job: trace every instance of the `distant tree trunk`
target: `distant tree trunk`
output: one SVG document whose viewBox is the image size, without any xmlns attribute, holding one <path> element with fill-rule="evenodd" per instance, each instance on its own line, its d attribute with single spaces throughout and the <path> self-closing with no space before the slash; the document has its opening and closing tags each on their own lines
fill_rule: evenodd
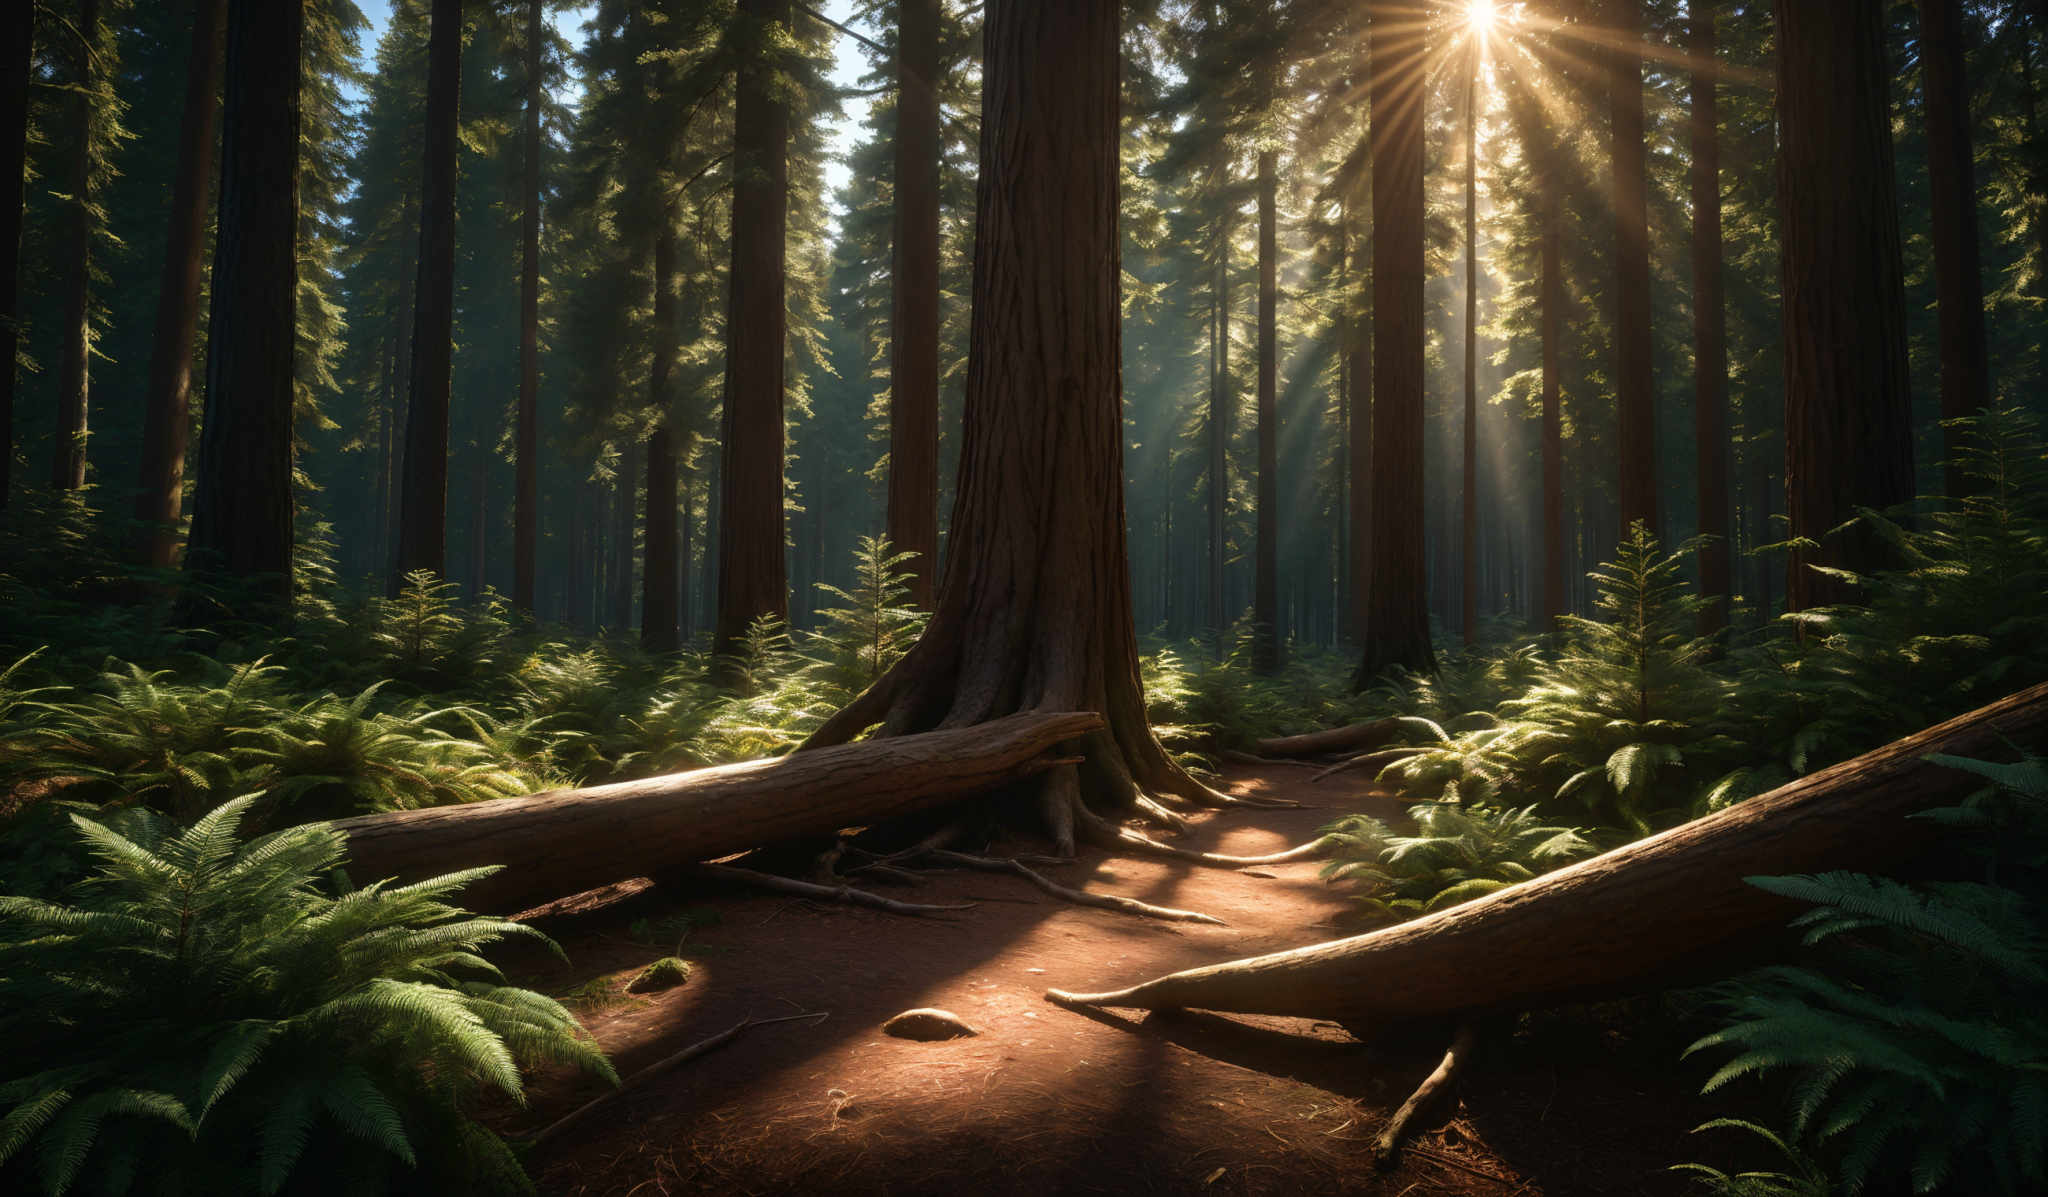
<svg viewBox="0 0 2048 1197">
<path fill-rule="evenodd" d="M 76 490 L 85 486 L 91 339 L 90 312 L 92 261 L 92 137 L 100 35 L 99 0 L 81 0 L 72 48 L 76 56 L 69 99 L 71 144 L 67 149 L 67 188 L 71 195 L 63 210 L 65 269 L 62 345 L 59 362 L 57 427 L 53 443 L 51 487 L 57 491 Z"/>
<path fill-rule="evenodd" d="M 1465 112 L 1465 280 L 1462 471 L 1460 572 L 1461 576 L 1461 640 L 1469 648 L 1477 641 L 1477 493 L 1477 366 L 1476 340 L 1477 288 L 1476 249 L 1476 188 L 1478 73 L 1478 40 L 1473 38 L 1467 82 Z"/>
<path fill-rule="evenodd" d="M 607 597 L 612 607 L 612 626 L 617 633 L 624 634 L 632 627 L 634 607 L 632 592 L 635 514 L 635 489 L 633 481 L 638 467 L 631 441 L 621 448 L 615 489 L 618 522 L 615 528 L 616 545 L 612 558 L 611 582 Z"/>
<path fill-rule="evenodd" d="M 1370 589 L 1373 402 L 1372 316 L 1367 303 L 1373 248 L 1356 213 L 1352 211 L 1350 300 L 1346 342 L 1349 425 L 1347 447 L 1348 508 L 1347 531 L 1348 600 L 1345 635 L 1353 643 L 1363 643 L 1368 625 L 1367 600 Z"/>
<path fill-rule="evenodd" d="M 759 616 L 787 617 L 783 482 L 784 458 L 785 248 L 788 116 L 771 61 L 770 27 L 787 24 L 788 0 L 740 0 L 739 11 L 750 44 L 738 72 L 735 112 L 729 320 L 723 421 L 722 520 L 719 537 L 719 595 L 715 650 L 724 657 L 742 645 L 749 627 Z"/>
<path fill-rule="evenodd" d="M 1710 602 L 1701 610 L 1701 634 L 1716 637 L 1727 625 L 1731 590 L 1730 461 L 1726 333 L 1722 262 L 1723 256 L 1718 136 L 1716 41 L 1715 21 L 1719 5 L 1708 0 L 1692 0 L 1690 49 L 1694 64 L 1692 79 L 1692 187 L 1693 209 L 1692 264 L 1694 287 L 1695 399 L 1698 523 L 1703 542 L 1699 551 L 1700 594 Z"/>
<path fill-rule="evenodd" d="M 446 570 L 446 520 L 454 287 L 456 173 L 462 25 L 461 0 L 432 0 L 428 56 L 427 106 L 422 151 L 423 177 L 417 283 L 415 297 L 407 428 L 405 435 L 397 560 L 389 591 L 395 595 L 409 571 L 426 570 L 442 576 Z"/>
<path fill-rule="evenodd" d="M 387 505 L 376 566 L 389 577 L 399 577 L 397 523 L 403 516 L 403 467 L 405 448 L 405 421 L 409 406 L 412 372 L 415 298 L 418 246 L 414 240 L 405 253 L 393 285 L 397 295 L 391 336 L 396 347 L 390 415 L 392 477 L 387 480 Z M 417 226 L 417 200 L 409 193 L 398 227 L 405 230 Z"/>
<path fill-rule="evenodd" d="M 281 619 L 289 614 L 294 548 L 292 478 L 301 52 L 305 8 L 266 0 L 233 0 L 228 9 L 218 222 L 209 314 L 205 405 L 186 567 L 194 575 L 230 577 L 256 600 L 260 614 Z"/>
<path fill-rule="evenodd" d="M 1790 536 L 1819 542 L 1819 548 L 1794 550 L 1789 571 L 1789 601 L 1794 611 L 1855 598 L 1854 588 L 1809 568 L 1818 564 L 1862 572 L 1885 566 L 1893 559 L 1882 538 L 1863 526 L 1832 534 L 1862 508 L 1885 509 L 1913 498 L 1912 433 L 1899 227 L 1896 207 L 1882 10 L 1867 0 L 1776 0 L 1779 117 L 1782 134 L 1779 168 L 1786 414 L 1786 488 Z"/>
<path fill-rule="evenodd" d="M 182 502 L 184 467 L 190 428 L 190 371 L 196 335 L 203 264 L 204 236 L 211 178 L 225 0 L 196 0 L 181 123 L 178 171 L 173 183 L 167 241 L 145 401 L 141 467 L 135 516 L 139 527 L 137 557 L 144 564 L 165 569 L 173 564 Z"/>
<path fill-rule="evenodd" d="M 1210 623 L 1220 650 L 1230 621 L 1226 593 L 1229 442 L 1234 422 L 1234 405 L 1231 391 L 1229 338 L 1231 283 L 1229 274 L 1231 223 L 1229 213 L 1219 214 L 1215 270 L 1211 302 L 1210 409 L 1208 419 L 1209 462 L 1208 473 L 1209 534 L 1208 573 Z"/>
<path fill-rule="evenodd" d="M 1371 78 L 1369 127 L 1373 210 L 1373 467 L 1371 563 L 1363 657 L 1354 682 L 1360 690 L 1390 668 L 1433 670 L 1424 530 L 1424 122 L 1428 13 L 1405 0 L 1373 0 L 1367 10 Z"/>
<path fill-rule="evenodd" d="M 514 573 L 513 607 L 530 616 L 534 611 L 538 521 L 538 409 L 539 363 L 538 343 L 541 152 L 540 115 L 543 102 L 542 47 L 544 32 L 542 0 L 528 0 L 526 30 L 526 91 L 523 136 L 521 316 L 520 350 L 521 376 L 515 439 Z"/>
<path fill-rule="evenodd" d="M 1609 0 L 1609 31 L 1616 43 L 1609 52 L 1612 197 L 1616 234 L 1617 285 L 1615 314 L 1618 489 L 1620 532 L 1625 539 L 1632 524 L 1641 520 L 1654 535 L 1659 529 L 1647 203 L 1647 178 L 1642 79 L 1642 0 Z"/>
<path fill-rule="evenodd" d="M 1541 359 L 1542 593 L 1543 631 L 1553 630 L 1566 609 L 1566 568 L 1567 546 L 1564 528 L 1564 495 L 1560 363 L 1564 297 L 1562 284 L 1561 207 L 1554 157 L 1546 157 L 1541 168 L 1541 234 L 1539 296 L 1541 337 Z"/>
<path fill-rule="evenodd" d="M 939 0 L 898 0 L 897 93 L 894 198 L 895 233 L 892 278 L 890 433 L 887 527 L 894 549 L 918 554 L 909 563 L 911 604 L 928 611 L 932 606 L 938 544 L 939 234 L 939 110 L 937 101 Z"/>
<path fill-rule="evenodd" d="M 1946 421 L 1973 415 L 1987 407 L 1989 399 L 1988 352 L 1978 234 L 1968 75 L 1962 7 L 1959 0 L 1920 0 L 1920 52 L 1926 112 L 1941 371 L 1941 417 Z M 1945 427 L 1943 441 L 1946 470 L 1944 489 L 1951 498 L 1966 493 L 1970 483 L 1958 463 L 1958 431 Z"/>
<path fill-rule="evenodd" d="M 656 425 L 646 445 L 646 523 L 642 585 L 641 646 L 649 654 L 674 653 L 678 648 L 679 609 L 677 564 L 677 466 L 670 411 L 669 381 L 677 350 L 675 303 L 673 280 L 676 247 L 675 224 L 676 213 L 673 202 L 664 207 L 654 249 L 653 347 L 648 400 L 656 415 Z"/>
<path fill-rule="evenodd" d="M 398 334 L 388 331 L 384 339 L 384 379 L 377 410 L 378 441 L 373 503 L 373 544 L 364 564 L 366 573 L 375 574 L 388 568 L 389 530 L 394 475 L 395 423 L 397 416 Z"/>
<path fill-rule="evenodd" d="M 1254 671 L 1263 675 L 1278 671 L 1281 659 L 1279 636 L 1277 478 L 1277 281 L 1276 150 L 1262 150 L 1258 159 L 1259 200 L 1259 371 L 1256 421 L 1258 442 L 1254 598 Z"/>
<path fill-rule="evenodd" d="M 6 5 L 4 42 L 8 48 L 0 61 L 0 187 L 6 190 L 0 197 L 0 512 L 6 509 L 11 491 L 14 450 L 13 424 L 19 318 L 19 271 L 28 120 L 27 98 L 33 62 L 34 4 Z"/>
</svg>

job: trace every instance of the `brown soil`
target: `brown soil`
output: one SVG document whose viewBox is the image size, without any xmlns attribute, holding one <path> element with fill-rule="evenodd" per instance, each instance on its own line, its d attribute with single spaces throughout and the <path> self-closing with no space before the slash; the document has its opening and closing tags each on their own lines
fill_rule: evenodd
<svg viewBox="0 0 2048 1197">
<path fill-rule="evenodd" d="M 1116 988 L 1169 970 L 1328 939 L 1354 930 L 1345 894 L 1320 882 L 1314 862 L 1237 871 L 1086 851 L 1080 864 L 1044 870 L 1068 885 L 1211 913 L 1228 926 L 1163 923 L 1055 902 L 1014 876 L 940 871 L 919 888 L 870 887 L 913 902 L 980 901 L 979 907 L 944 919 L 917 919 L 775 896 L 659 891 L 642 882 L 556 906 L 540 920 L 566 947 L 572 963 L 515 969 L 515 978 L 556 994 L 626 983 L 654 958 L 678 952 L 695 963 L 688 983 L 667 992 L 582 1003 L 587 1023 L 624 1075 L 748 1018 L 828 1011 L 826 1018 L 751 1028 L 728 1046 L 651 1080 L 533 1153 L 528 1164 L 543 1193 L 561 1195 L 717 1193 L 944 1194 L 1140 1193 L 1627 1194 L 1688 1192 L 1666 1166 L 1726 1146 L 1687 1139 L 1686 1129 L 1714 1114 L 1691 1095 L 1697 1070 L 1676 1063 L 1685 1036 L 1617 1010 L 1581 1010 L 1523 1022 L 1488 1039 L 1456 1111 L 1437 1113 L 1391 1172 L 1371 1167 L 1370 1139 L 1444 1051 L 1448 1030 L 1415 1027 L 1389 1042 L 1364 1045 L 1333 1024 L 1292 1019 L 1071 1012 L 1042 1000 L 1045 988 Z M 1203 815 L 1184 845 L 1237 854 L 1267 853 L 1311 838 L 1319 826 L 1353 809 L 1398 820 L 1398 804 L 1349 779 L 1309 787 L 1305 770 L 1279 767 L 1228 773 L 1230 789 L 1315 802 L 1315 808 Z M 542 1078 L 527 1109 L 499 1119 L 510 1133 L 533 1132 L 598 1092 L 566 1078 Z M 919 1006 L 944 1007 L 979 1030 L 978 1037 L 923 1043 L 883 1035 L 889 1016 Z M 699 915 L 688 931 L 648 925 L 684 909 Z"/>
</svg>

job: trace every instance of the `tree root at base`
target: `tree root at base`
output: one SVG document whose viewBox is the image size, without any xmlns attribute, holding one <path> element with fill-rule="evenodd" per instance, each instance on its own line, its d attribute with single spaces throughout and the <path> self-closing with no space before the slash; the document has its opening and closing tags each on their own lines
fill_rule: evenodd
<svg viewBox="0 0 2048 1197">
<path fill-rule="evenodd" d="M 1461 1069 L 1467 1065 L 1475 1047 L 1477 1037 L 1474 1024 L 1468 1022 L 1460 1024 L 1446 1053 L 1435 1069 L 1422 1082 L 1398 1110 L 1373 1143 L 1375 1165 L 1383 1169 L 1391 1167 L 1397 1159 L 1402 1143 L 1409 1135 L 1411 1126 L 1419 1116 L 1436 1103 L 1455 1083 Z"/>
<path fill-rule="evenodd" d="M 1023 878 L 1044 892 L 1067 902 L 1167 921 L 1190 922 L 1227 926 L 1223 920 L 1203 913 L 1153 905 L 1133 898 L 1087 892 L 1058 884 L 1013 858 L 978 856 L 946 850 L 935 850 L 926 854 L 927 860 L 991 872 L 1008 872 Z"/>
<path fill-rule="evenodd" d="M 925 917 L 971 909 L 976 903 L 934 905 L 901 902 L 847 886 L 822 885 L 724 865 L 700 864 L 676 870 L 675 875 L 727 882 L 817 900 L 860 906 L 898 915 Z"/>
</svg>

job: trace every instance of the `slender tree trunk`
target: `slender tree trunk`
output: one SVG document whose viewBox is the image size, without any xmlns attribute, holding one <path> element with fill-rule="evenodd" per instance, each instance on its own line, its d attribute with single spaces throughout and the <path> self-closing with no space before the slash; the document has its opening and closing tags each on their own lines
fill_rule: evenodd
<svg viewBox="0 0 2048 1197">
<path fill-rule="evenodd" d="M 523 183 L 520 358 L 521 373 L 516 432 L 513 607 L 529 616 L 534 612 L 538 522 L 538 417 L 539 361 L 538 336 L 541 175 L 540 113 L 543 102 L 542 49 L 544 33 L 542 0 L 528 0 L 526 30 L 526 99 L 522 137 Z"/>
<path fill-rule="evenodd" d="M 1476 644 L 1478 628 L 1477 605 L 1478 564 L 1477 559 L 1477 350 L 1476 189 L 1478 73 L 1478 40 L 1473 37 L 1465 101 L 1465 281 L 1462 470 L 1460 574 L 1461 578 L 1461 639 L 1468 648 Z"/>
<path fill-rule="evenodd" d="M 1818 547 L 1793 550 L 1788 598 L 1794 610 L 1854 599 L 1854 587 L 1809 568 L 1817 564 L 1867 572 L 1893 560 L 1884 540 L 1861 524 L 1836 534 L 1862 508 L 1887 509 L 1914 497 L 1911 413 L 1899 228 L 1895 197 L 1883 14 L 1866 0 L 1777 0 L 1782 295 L 1786 387 L 1786 485 L 1790 536 L 1815 541 Z"/>
<path fill-rule="evenodd" d="M 1719 166 L 1715 19 L 1719 5 L 1708 0 L 1692 0 L 1690 51 L 1695 63 L 1692 81 L 1692 186 L 1693 208 L 1692 265 L 1694 284 L 1695 406 L 1698 522 L 1703 541 L 1699 552 L 1700 594 L 1710 602 L 1701 610 L 1701 632 L 1716 637 L 1726 627 L 1731 594 L 1730 451 L 1728 428 L 1728 372 L 1722 262 L 1723 254 Z"/>
<path fill-rule="evenodd" d="M 1208 489 L 1209 512 L 1209 614 L 1220 652 L 1230 623 L 1227 595 L 1227 525 L 1229 462 L 1228 451 L 1235 415 L 1231 389 L 1229 331 L 1231 298 L 1230 261 L 1231 218 L 1227 213 L 1219 215 L 1211 326 L 1211 388 L 1208 426 L 1209 452 Z"/>
<path fill-rule="evenodd" d="M 404 575 L 417 569 L 445 575 L 450 390 L 452 378 L 456 173 L 462 19 L 462 0 L 432 0 L 428 56 L 427 106 L 422 156 L 423 176 L 419 248 L 396 569 L 389 585 L 393 595 L 403 586 Z"/>
<path fill-rule="evenodd" d="M 1415 4 L 1398 0 L 1374 0 L 1367 10 L 1371 78 L 1369 131 L 1373 188 L 1373 430 L 1372 555 L 1363 658 L 1354 682 L 1361 689 L 1390 668 L 1433 670 L 1424 528 L 1424 149 L 1423 102 L 1427 64 L 1427 14 Z"/>
<path fill-rule="evenodd" d="M 939 235 L 939 110 L 937 101 L 939 0 L 899 0 L 894 200 L 895 233 L 892 278 L 890 445 L 887 521 L 889 539 L 896 550 L 918 554 L 909 563 L 911 604 L 928 610 L 932 607 L 938 543 Z"/>
<path fill-rule="evenodd" d="M 138 559 L 144 564 L 163 569 L 173 565 L 181 510 L 185 459 L 190 428 L 190 372 L 197 330 L 206 218 L 211 178 L 225 0 L 196 0 L 188 61 L 179 151 L 145 401 L 142 458 L 135 514 L 139 530 Z"/>
<path fill-rule="evenodd" d="M 1610 0 L 1609 30 L 1617 43 L 1611 51 L 1610 114 L 1613 203 L 1616 231 L 1617 286 L 1615 311 L 1618 490 L 1621 536 L 1625 538 L 1631 525 L 1640 520 L 1654 535 L 1660 528 L 1657 475 L 1647 204 L 1647 178 L 1642 79 L 1642 0 Z"/>
<path fill-rule="evenodd" d="M 727 657 L 743 643 L 749 626 L 760 616 L 788 617 L 783 484 L 784 456 L 785 246 L 788 116 L 770 59 L 772 27 L 787 24 L 788 0 L 740 0 L 740 18 L 750 34 L 750 47 L 739 68 L 736 98 L 730 305 L 724 411 L 719 593 L 715 650 Z"/>
<path fill-rule="evenodd" d="M 1348 322 L 1348 337 L 1345 349 L 1348 398 L 1347 476 L 1348 480 L 1347 555 L 1348 598 L 1344 637 L 1354 643 L 1363 643 L 1368 625 L 1367 610 L 1371 565 L 1371 525 L 1373 402 L 1372 314 L 1369 305 L 1372 245 L 1356 212 L 1352 210 Z"/>
<path fill-rule="evenodd" d="M 1258 160 L 1259 184 L 1259 371 L 1256 422 L 1258 442 L 1254 598 L 1254 671 L 1266 675 L 1277 671 L 1281 663 L 1278 582 L 1277 424 L 1277 281 L 1276 150 L 1262 150 Z"/>
<path fill-rule="evenodd" d="M 90 310 L 92 262 L 92 152 L 95 94 L 100 72 L 96 57 L 101 46 L 99 0 L 81 0 L 77 16 L 73 94 L 69 95 L 71 144 L 68 148 L 66 185 L 71 195 L 63 210 L 65 264 L 63 340 L 59 364 L 57 426 L 53 446 L 51 486 L 57 491 L 76 490 L 85 486 L 91 341 Z"/>
<path fill-rule="evenodd" d="M 1558 181 L 1549 168 L 1556 165 L 1554 158 L 1546 158 L 1540 202 L 1542 210 L 1539 293 L 1541 338 L 1541 411 L 1542 629 L 1548 633 L 1566 611 L 1566 571 L 1567 546 L 1564 527 L 1564 483 L 1560 367 L 1563 303 L 1560 199 Z"/>
<path fill-rule="evenodd" d="M 373 542 L 365 564 L 365 573 L 374 575 L 386 569 L 389 562 L 389 526 L 394 475 L 395 425 L 398 409 L 397 400 L 398 334 L 394 330 L 385 336 L 384 379 L 377 411 L 378 436 L 377 465 L 373 503 Z"/>
<path fill-rule="evenodd" d="M 19 276 L 28 119 L 27 99 L 33 61 L 34 4 L 7 5 L 4 20 L 6 52 L 0 58 L 0 187 L 6 190 L 0 197 L 0 512 L 6 509 L 11 491 L 14 450 L 13 423 L 19 323 Z"/>
<path fill-rule="evenodd" d="M 288 616 L 294 551 L 292 481 L 301 47 L 304 29 L 304 6 L 263 0 L 232 0 L 228 11 L 218 228 L 208 326 L 205 412 L 196 470 L 195 502 L 185 567 L 196 575 L 230 577 L 242 586 L 262 616 Z"/>
<path fill-rule="evenodd" d="M 656 425 L 646 445 L 646 525 L 644 553 L 641 646 L 649 654 L 674 653 L 678 648 L 679 607 L 676 556 L 677 463 L 672 429 L 669 384 L 677 349 L 675 303 L 673 280 L 676 243 L 674 228 L 676 212 L 672 203 L 664 208 L 654 246 L 653 351 L 649 384 L 649 404 L 656 413 Z"/>
<path fill-rule="evenodd" d="M 1989 400 L 1989 365 L 1978 233 L 1967 59 L 1961 0 L 1920 0 L 1920 51 L 1926 111 L 1941 370 L 1941 415 L 1944 421 L 1970 416 L 1986 408 Z M 1966 493 L 1970 483 L 1959 465 L 1959 431 L 1945 426 L 1943 440 L 1946 467 L 1945 490 L 1951 498 Z"/>
<path fill-rule="evenodd" d="M 612 605 L 613 629 L 622 635 L 632 627 L 634 607 L 632 591 L 635 517 L 635 489 L 633 481 L 638 465 L 630 440 L 621 450 L 615 491 L 618 509 L 618 522 L 615 528 L 616 543 L 612 561 L 612 575 L 608 597 Z"/>
</svg>

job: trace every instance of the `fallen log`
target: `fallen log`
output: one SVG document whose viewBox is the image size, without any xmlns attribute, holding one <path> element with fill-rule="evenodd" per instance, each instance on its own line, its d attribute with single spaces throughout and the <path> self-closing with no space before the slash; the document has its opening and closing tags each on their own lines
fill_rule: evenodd
<svg viewBox="0 0 2048 1197">
<path fill-rule="evenodd" d="M 846 826 L 907 814 L 1043 771 L 1059 763 L 1054 747 L 1104 725 L 1099 714 L 1083 713 L 1024 713 L 969 727 L 814 749 L 783 758 L 719 766 L 623 783 L 338 820 L 333 826 L 348 838 L 348 871 L 360 883 L 393 876 L 407 882 L 481 864 L 507 867 L 465 889 L 459 900 L 479 911 L 511 911 L 528 904 L 805 835 L 828 835 Z"/>
<path fill-rule="evenodd" d="M 1256 742 L 1254 750 L 1260 757 L 1313 757 L 1384 746 L 1398 736 L 1401 730 L 1401 720 L 1389 717 L 1333 729 L 1291 736 L 1263 739 Z"/>
<path fill-rule="evenodd" d="M 1843 870 L 1883 871 L 1927 843 L 1934 829 L 1911 814 L 1954 802 L 1984 785 L 1977 776 L 1927 762 L 1929 754 L 1986 755 L 2048 736 L 2048 683 L 2027 690 L 1709 816 L 1457 907 L 1363 935 L 1179 972 L 1116 991 L 1087 994 L 1048 991 L 1047 998 L 1064 1005 L 1177 1008 L 1334 1019 L 1354 1028 L 1427 1016 L 1527 1009 L 1651 985 L 1699 955 L 1758 929 L 1781 928 L 1800 906 L 1745 883 L 1747 877 Z"/>
</svg>

